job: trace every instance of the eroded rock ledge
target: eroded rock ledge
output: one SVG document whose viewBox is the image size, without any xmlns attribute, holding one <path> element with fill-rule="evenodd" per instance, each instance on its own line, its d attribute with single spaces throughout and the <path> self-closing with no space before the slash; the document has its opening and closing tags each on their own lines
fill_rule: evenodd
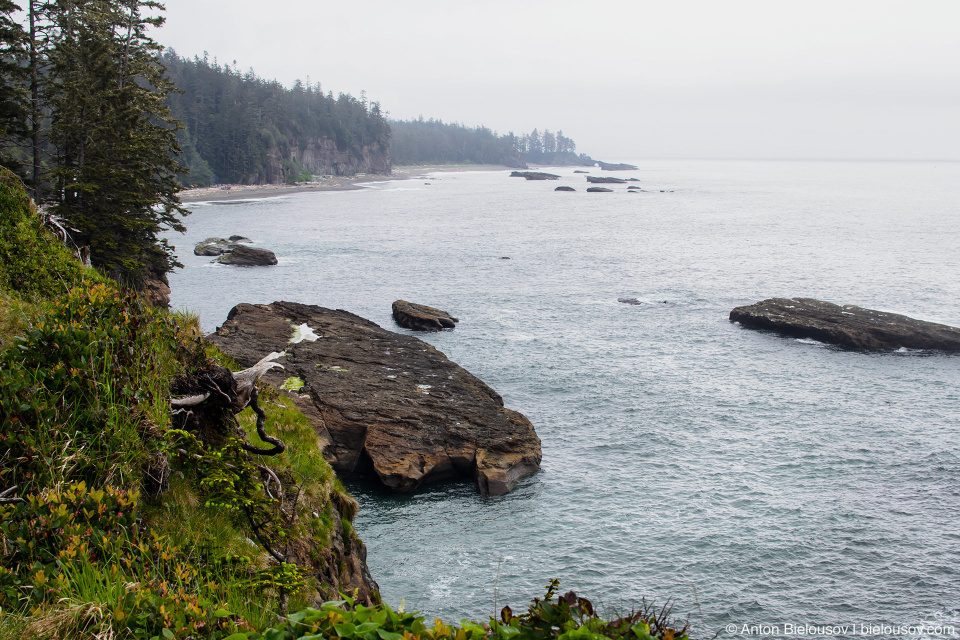
<svg viewBox="0 0 960 640">
<path fill-rule="evenodd" d="M 748 328 L 773 330 L 790 336 L 810 338 L 855 349 L 874 350 L 896 350 L 901 348 L 960 351 L 960 329 L 940 324 L 918 320 L 906 316 L 848 305 L 842 306 L 810 298 L 772 298 L 747 306 L 737 307 L 730 312 L 730 320 Z"/>
<path fill-rule="evenodd" d="M 496 392 L 427 343 L 413 337 L 396 334 L 346 311 L 288 302 L 276 302 L 269 305 L 240 304 L 231 311 L 226 322 L 209 339 L 244 367 L 256 362 L 263 353 L 285 350 L 284 371 L 273 371 L 264 378 L 279 387 L 287 377 L 299 377 L 305 385 L 294 396 L 325 442 L 324 455 L 340 475 L 369 477 L 398 492 L 410 492 L 427 483 L 458 478 L 474 480 L 482 494 L 497 495 L 511 491 L 520 479 L 537 471 L 541 458 L 540 442 L 531 423 L 521 414 L 506 408 Z M 290 343 L 296 331 L 300 342 Z"/>
</svg>

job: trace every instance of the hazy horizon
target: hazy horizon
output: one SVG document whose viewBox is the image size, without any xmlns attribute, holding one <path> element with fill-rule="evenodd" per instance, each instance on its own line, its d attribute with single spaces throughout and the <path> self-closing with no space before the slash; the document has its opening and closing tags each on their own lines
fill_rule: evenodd
<svg viewBox="0 0 960 640">
<path fill-rule="evenodd" d="M 413 8 L 380 0 L 365 2 L 363 11 L 296 0 L 279 9 L 265 9 L 249 0 L 167 0 L 166 25 L 155 34 L 159 42 L 186 57 L 208 53 L 212 59 L 290 86 L 298 79 L 359 97 L 362 91 L 395 119 L 434 118 L 515 133 L 547 128 L 575 139 L 579 151 L 610 160 L 666 158 L 759 159 L 960 160 L 960 85 L 955 77 L 960 64 L 960 3 L 933 1 L 913 3 L 853 0 L 839 4 L 817 0 L 797 6 L 742 0 L 720 5 L 703 0 L 660 4 L 617 0 L 592 8 L 582 3 L 546 1 L 465 3 Z"/>
</svg>

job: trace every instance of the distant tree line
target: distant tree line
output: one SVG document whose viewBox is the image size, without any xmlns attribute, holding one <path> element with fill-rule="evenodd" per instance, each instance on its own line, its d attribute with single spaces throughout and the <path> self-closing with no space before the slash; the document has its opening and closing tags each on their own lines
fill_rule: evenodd
<svg viewBox="0 0 960 640">
<path fill-rule="evenodd" d="M 554 133 L 546 129 L 541 133 L 535 128 L 531 133 L 518 136 L 512 132 L 502 135 L 484 126 L 470 127 L 455 123 L 445 123 L 441 120 L 433 119 L 425 120 L 422 116 L 415 120 L 392 120 L 391 158 L 395 164 L 404 165 L 427 164 L 501 164 L 509 167 L 526 168 L 526 162 L 560 165 L 592 165 L 595 161 L 584 154 L 576 154 L 576 143 L 561 132 Z"/>
<path fill-rule="evenodd" d="M 366 169 L 362 163 L 344 164 L 317 157 L 316 147 L 329 140 L 337 151 L 359 158 L 372 145 L 382 154 L 388 168 L 390 128 L 381 111 L 379 103 L 341 93 L 335 98 L 331 92 L 324 93 L 319 83 L 313 85 L 298 81 L 289 90 L 277 81 L 260 78 L 252 70 L 242 73 L 236 66 L 222 65 L 206 56 L 186 59 L 169 50 L 161 58 L 171 78 L 182 92 L 168 96 L 172 114 L 185 125 L 179 136 L 188 173 L 185 184 L 290 182 L 308 179 L 312 173 L 336 173 L 352 171 L 348 167 Z M 311 144 L 315 147 L 312 155 L 306 153 Z M 305 154 L 314 162 L 306 161 Z"/>
</svg>

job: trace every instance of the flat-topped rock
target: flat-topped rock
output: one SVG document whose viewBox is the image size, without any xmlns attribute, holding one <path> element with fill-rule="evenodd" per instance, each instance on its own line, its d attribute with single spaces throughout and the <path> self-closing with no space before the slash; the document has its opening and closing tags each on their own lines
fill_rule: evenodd
<svg viewBox="0 0 960 640">
<path fill-rule="evenodd" d="M 430 345 L 416 338 L 384 330 L 376 324 L 345 311 L 287 302 L 276 302 L 270 305 L 241 304 L 232 309 L 225 324 L 207 338 L 246 368 L 271 351 L 287 351 L 279 361 L 286 369 L 271 371 L 265 379 L 278 388 L 288 377 L 299 377 L 305 385 L 292 395 L 320 434 L 325 456 L 338 473 L 375 480 L 397 492 L 411 492 L 425 484 L 459 478 L 475 482 L 481 494 L 498 495 L 512 490 L 520 479 L 537 471 L 541 460 L 541 445 L 532 425 L 521 413 L 505 408 L 499 394 Z"/>
<path fill-rule="evenodd" d="M 426 305 L 417 304 L 402 300 L 397 300 L 392 303 L 392 315 L 397 324 L 405 328 L 420 331 L 439 331 L 446 328 L 452 329 L 460 321 L 446 312 Z"/>
<path fill-rule="evenodd" d="M 585 191 L 594 193 L 601 192 L 613 192 L 613 190 L 608 188 L 602 187 L 590 187 Z"/>
<path fill-rule="evenodd" d="M 730 320 L 752 329 L 765 329 L 796 337 L 808 338 L 856 349 L 873 350 L 896 350 L 901 348 L 960 351 L 960 328 L 914 319 L 906 316 L 848 305 L 842 306 L 810 298 L 773 298 L 751 305 L 734 308 L 730 314 Z"/>
<path fill-rule="evenodd" d="M 575 188 L 567 186 L 559 186 L 555 188 L 555 191 L 572 192 L 576 191 Z"/>
</svg>

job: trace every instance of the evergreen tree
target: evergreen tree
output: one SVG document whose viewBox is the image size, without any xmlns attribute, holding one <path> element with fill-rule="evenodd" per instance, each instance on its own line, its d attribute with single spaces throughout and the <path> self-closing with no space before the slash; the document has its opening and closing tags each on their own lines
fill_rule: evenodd
<svg viewBox="0 0 960 640">
<path fill-rule="evenodd" d="M 0 0 L 0 164 L 16 171 L 21 167 L 21 161 L 16 149 L 22 145 L 27 135 L 28 97 L 24 87 L 27 77 L 24 67 L 27 58 L 26 43 L 26 35 L 20 24 L 14 21 L 11 14 L 20 10 L 19 6 L 9 0 Z"/>
<path fill-rule="evenodd" d="M 141 287 L 145 278 L 160 277 L 178 265 L 170 247 L 158 236 L 163 229 L 185 230 L 179 218 L 187 213 L 179 201 L 177 175 L 183 171 L 174 158 L 181 152 L 176 137 L 178 125 L 171 117 L 165 99 L 173 88 L 159 59 L 160 47 L 146 33 L 148 26 L 161 26 L 163 18 L 144 16 L 144 11 L 161 10 L 163 6 L 152 0 L 59 0 L 53 18 L 49 73 L 46 95 L 51 117 L 50 138 L 56 153 L 52 175 L 57 196 L 55 211 L 80 232 L 76 242 L 90 245 L 92 262 L 117 279 Z"/>
</svg>

